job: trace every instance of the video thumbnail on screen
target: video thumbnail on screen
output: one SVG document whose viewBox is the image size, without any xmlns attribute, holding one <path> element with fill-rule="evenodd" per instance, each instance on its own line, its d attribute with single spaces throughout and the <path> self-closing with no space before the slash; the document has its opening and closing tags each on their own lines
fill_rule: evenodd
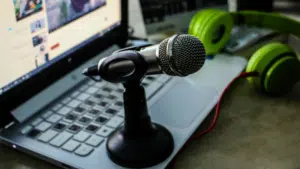
<svg viewBox="0 0 300 169">
<path fill-rule="evenodd" d="M 31 23 L 30 26 L 31 33 L 34 33 L 45 28 L 45 21 L 42 17 L 42 19 L 37 20 Z"/>
<path fill-rule="evenodd" d="M 46 33 L 42 33 L 38 35 L 33 37 L 32 39 L 33 47 L 34 47 L 46 42 L 47 41 L 47 37 Z"/>
<path fill-rule="evenodd" d="M 37 12 L 41 11 L 43 7 L 42 4 L 42 0 L 13 0 L 13 2 L 15 9 L 15 13 L 17 21 L 18 21 Z"/>
<path fill-rule="evenodd" d="M 48 21 L 49 32 L 52 32 L 73 21 L 105 5 L 106 5 L 106 0 L 46 0 L 47 15 Z"/>
<path fill-rule="evenodd" d="M 36 54 L 34 58 L 34 60 L 36 68 L 48 62 L 49 62 L 49 55 L 47 51 L 47 44 L 41 44 L 41 45 L 36 47 L 35 50 L 36 50 Z"/>
</svg>

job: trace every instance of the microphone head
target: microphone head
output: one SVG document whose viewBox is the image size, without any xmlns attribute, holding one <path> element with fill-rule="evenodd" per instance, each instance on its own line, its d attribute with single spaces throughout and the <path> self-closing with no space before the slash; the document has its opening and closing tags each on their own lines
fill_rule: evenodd
<svg viewBox="0 0 300 169">
<path fill-rule="evenodd" d="M 203 44 L 200 40 L 193 36 L 185 34 L 180 35 L 175 35 L 169 38 L 164 40 L 159 44 L 158 59 L 160 62 L 161 69 L 165 74 L 173 76 L 186 76 L 190 74 L 194 73 L 201 69 L 205 62 L 206 52 L 205 54 L 205 49 Z"/>
</svg>

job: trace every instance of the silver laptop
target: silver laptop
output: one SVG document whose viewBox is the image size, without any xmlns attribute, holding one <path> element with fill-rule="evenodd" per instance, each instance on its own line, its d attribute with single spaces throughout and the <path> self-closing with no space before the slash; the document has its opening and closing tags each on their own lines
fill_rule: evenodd
<svg viewBox="0 0 300 169">
<path fill-rule="evenodd" d="M 0 1 L 5 14 L 0 17 L 2 31 L 0 32 L 2 39 L 0 54 L 0 102 L 1 108 L 0 129 L 0 137 L 1 143 L 14 149 L 48 162 L 62 168 L 95 169 L 118 169 L 123 168 L 109 159 L 105 145 L 108 136 L 119 127 L 123 125 L 124 117 L 122 94 L 123 90 L 122 85 L 109 83 L 102 81 L 96 83 L 81 74 L 83 69 L 98 62 L 102 58 L 121 48 L 127 40 L 127 1 L 116 0 L 112 1 L 102 0 L 38 0 L 32 1 L 20 0 Z M 224 55 L 220 55 L 212 59 L 208 59 L 201 71 L 186 78 L 176 78 L 163 75 L 154 75 L 146 77 L 141 84 L 145 87 L 151 117 L 153 121 L 166 127 L 172 134 L 175 143 L 173 152 L 167 160 L 149 168 L 165 168 L 174 156 L 193 133 L 214 106 L 223 89 L 245 66 L 246 62 L 243 58 Z"/>
</svg>

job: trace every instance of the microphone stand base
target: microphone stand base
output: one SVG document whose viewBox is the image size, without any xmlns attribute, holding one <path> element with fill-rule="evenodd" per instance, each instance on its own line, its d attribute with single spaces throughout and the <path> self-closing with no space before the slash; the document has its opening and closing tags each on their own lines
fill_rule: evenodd
<svg viewBox="0 0 300 169">
<path fill-rule="evenodd" d="M 170 132 L 166 128 L 161 125 L 152 123 L 153 125 L 153 131 L 151 134 L 133 135 L 127 135 L 123 128 L 116 131 L 108 138 L 106 146 L 108 154 L 111 160 L 115 163 L 121 166 L 131 168 L 141 168 L 153 166 L 165 160 L 170 156 L 173 151 L 174 147 L 174 141 L 172 136 Z"/>
</svg>

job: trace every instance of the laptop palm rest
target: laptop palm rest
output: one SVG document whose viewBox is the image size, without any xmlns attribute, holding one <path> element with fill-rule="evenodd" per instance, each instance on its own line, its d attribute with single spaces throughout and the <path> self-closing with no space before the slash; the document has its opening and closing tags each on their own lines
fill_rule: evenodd
<svg viewBox="0 0 300 169">
<path fill-rule="evenodd" d="M 167 92 L 159 99 L 156 102 L 150 109 L 151 111 L 151 116 L 154 121 L 161 124 L 171 127 L 183 129 L 189 127 L 193 121 L 200 112 L 208 105 L 213 101 L 217 94 L 216 90 L 214 88 L 202 86 L 197 88 L 192 84 L 185 80 L 181 80 L 180 82 L 176 84 Z"/>
</svg>

